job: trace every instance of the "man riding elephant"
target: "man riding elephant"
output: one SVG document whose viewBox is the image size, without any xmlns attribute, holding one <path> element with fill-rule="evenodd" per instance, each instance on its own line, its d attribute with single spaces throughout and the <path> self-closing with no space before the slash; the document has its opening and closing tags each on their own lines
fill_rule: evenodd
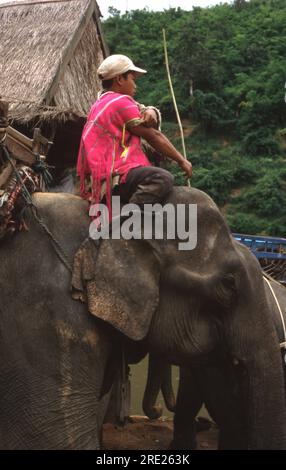
<svg viewBox="0 0 286 470">
<path fill-rule="evenodd" d="M 116 177 L 119 184 L 118 192 L 123 202 L 132 202 L 138 204 L 163 202 L 171 191 L 173 186 L 173 176 L 164 169 L 152 166 L 146 155 L 141 148 L 141 138 L 145 139 L 158 153 L 175 161 L 179 164 L 189 178 L 192 174 L 192 164 L 179 153 L 162 132 L 152 127 L 157 120 L 153 110 L 148 107 L 142 115 L 139 104 L 133 100 L 136 90 L 135 82 L 138 76 L 145 74 L 146 70 L 136 67 L 128 57 L 123 55 L 112 55 L 103 61 L 98 70 L 98 76 L 102 80 L 103 90 L 98 99 L 91 108 L 82 136 L 77 168 L 81 181 L 81 193 L 83 197 L 88 198 L 94 203 L 98 203 L 101 199 L 102 183 L 106 183 L 106 200 L 109 210 L 111 205 L 112 179 Z M 91 175 L 92 179 L 92 191 L 88 194 L 85 178 Z"/>
</svg>

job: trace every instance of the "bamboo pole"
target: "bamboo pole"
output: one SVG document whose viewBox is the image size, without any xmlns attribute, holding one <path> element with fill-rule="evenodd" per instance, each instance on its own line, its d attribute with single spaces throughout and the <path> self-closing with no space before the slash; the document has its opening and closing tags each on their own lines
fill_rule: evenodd
<svg viewBox="0 0 286 470">
<path fill-rule="evenodd" d="M 182 124 L 178 108 L 174 91 L 171 76 L 169 67 L 169 63 L 167 47 L 166 34 L 165 29 L 162 30 L 163 34 L 163 40 L 164 48 L 165 62 L 168 79 L 171 93 L 173 101 L 177 119 L 180 131 L 182 144 L 183 154 L 184 157 L 187 161 L 187 157 L 186 153 L 184 136 Z M 188 177 L 187 179 L 187 183 L 188 187 L 191 187 L 190 181 Z"/>
</svg>

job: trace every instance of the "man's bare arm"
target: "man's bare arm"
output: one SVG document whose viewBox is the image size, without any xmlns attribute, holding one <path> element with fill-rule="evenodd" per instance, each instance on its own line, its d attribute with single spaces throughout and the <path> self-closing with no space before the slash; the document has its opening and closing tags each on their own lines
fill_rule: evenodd
<svg viewBox="0 0 286 470">
<path fill-rule="evenodd" d="M 176 149 L 165 135 L 161 132 L 157 130 L 152 128 L 148 128 L 143 125 L 140 125 L 129 128 L 129 131 L 133 134 L 141 137 L 145 139 L 156 151 L 165 156 L 177 162 L 188 177 L 192 177 L 192 163 L 185 159 L 183 155 L 179 152 Z"/>
</svg>

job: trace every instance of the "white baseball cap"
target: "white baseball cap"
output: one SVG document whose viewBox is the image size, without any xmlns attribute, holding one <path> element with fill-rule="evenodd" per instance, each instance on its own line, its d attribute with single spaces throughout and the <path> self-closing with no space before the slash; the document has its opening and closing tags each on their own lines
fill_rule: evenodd
<svg viewBox="0 0 286 470">
<path fill-rule="evenodd" d="M 102 62 L 97 71 L 98 75 L 101 80 L 107 80 L 111 79 L 128 71 L 132 71 L 138 74 L 144 74 L 148 71 L 135 66 L 131 59 L 124 55 L 116 54 L 108 57 Z"/>
</svg>

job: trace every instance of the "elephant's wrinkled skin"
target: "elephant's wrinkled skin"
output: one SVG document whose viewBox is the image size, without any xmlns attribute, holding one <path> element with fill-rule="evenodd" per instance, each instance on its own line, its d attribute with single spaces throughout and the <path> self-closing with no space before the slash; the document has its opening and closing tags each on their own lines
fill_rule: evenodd
<svg viewBox="0 0 286 470">
<path fill-rule="evenodd" d="M 84 305 L 71 299 L 70 291 L 70 274 L 58 259 L 48 238 L 33 218 L 27 216 L 29 232 L 22 232 L 0 246 L 0 283 L 1 287 L 0 308 L 0 416 L 0 449 L 59 449 L 98 448 L 99 425 L 97 421 L 102 421 L 98 407 L 99 396 L 105 368 L 110 356 L 111 346 L 110 339 L 100 325 L 96 325 L 95 319 L 88 314 Z M 63 245 L 70 260 L 88 232 L 87 206 L 79 198 L 63 195 L 37 194 L 35 199 L 39 212 L 51 231 Z"/>
<path fill-rule="evenodd" d="M 149 359 L 148 380 L 144 396 L 143 407 L 146 414 L 151 418 L 159 415 L 162 410 L 155 403 L 161 387 L 166 404 L 170 411 L 174 411 L 174 434 L 171 449 L 196 449 L 196 423 L 195 418 L 204 404 L 211 417 L 219 425 L 219 449 L 246 449 L 248 445 L 248 434 L 247 423 L 249 418 L 246 412 L 244 401 L 247 397 L 246 391 L 242 388 L 244 371 L 243 363 L 231 359 L 225 350 L 221 349 L 213 354 L 205 364 L 180 368 L 180 380 L 176 401 L 174 397 L 171 381 L 171 365 L 162 363 L 162 359 L 151 355 Z M 277 303 L 278 302 L 286 325 L 286 289 L 276 281 L 265 278 L 265 288 L 268 305 L 268 311 L 277 332 L 276 342 L 283 343 L 285 336 L 283 324 Z M 282 366 L 284 370 L 285 388 L 286 397 L 286 354 L 285 349 L 281 349 Z M 264 342 L 263 336 L 260 343 Z"/>
<path fill-rule="evenodd" d="M 98 320 L 87 312 L 86 307 L 70 298 L 70 274 L 58 259 L 47 236 L 32 218 L 28 221 L 31 231 L 19 234 L 0 247 L 0 336 L 0 447 L 6 449 L 66 448 L 95 449 L 99 447 L 101 425 L 105 408 L 100 401 L 105 372 L 111 372 L 115 357 L 119 357 L 116 331 L 101 321 L 103 317 L 107 323 L 114 321 L 113 310 L 119 314 L 115 327 L 131 341 L 144 340 L 149 350 L 170 362 L 182 365 L 194 364 L 206 357 L 221 343 L 228 354 L 243 362 L 245 370 L 243 385 L 247 391 L 248 448 L 284 448 L 286 436 L 285 403 L 283 389 L 283 376 L 279 348 L 274 340 L 276 333 L 268 316 L 266 299 L 259 265 L 246 249 L 239 252 L 219 211 L 211 199 L 203 193 L 194 189 L 177 188 L 168 200 L 172 203 L 198 203 L 198 245 L 192 252 L 178 251 L 177 241 L 102 240 L 96 263 L 95 283 L 98 287 Z M 89 223 L 85 203 L 75 196 L 38 194 L 34 198 L 40 214 L 60 242 L 71 260 L 87 233 Z M 129 326 L 138 317 L 138 326 L 135 336 Z"/>
<path fill-rule="evenodd" d="M 195 437 L 196 433 L 194 420 L 203 403 L 206 407 L 214 421 L 218 424 L 220 430 L 219 443 L 219 449 L 247 449 L 247 432 L 246 423 L 247 417 L 244 413 L 243 402 L 243 391 L 239 389 L 239 382 L 237 378 L 243 373 L 238 364 L 227 362 L 222 356 L 221 360 L 202 367 L 181 368 L 180 373 L 180 382 L 174 419 L 174 436 L 172 447 L 177 449 L 196 448 Z M 266 280 L 265 287 L 270 313 L 278 334 L 278 340 L 282 342 L 284 337 L 282 322 L 275 298 Z M 286 288 L 271 280 L 270 284 L 277 299 L 286 324 Z M 285 349 L 281 349 L 281 357 L 285 375 L 285 396 L 286 394 L 286 362 Z M 261 338 L 262 344 L 265 338 Z"/>
</svg>

